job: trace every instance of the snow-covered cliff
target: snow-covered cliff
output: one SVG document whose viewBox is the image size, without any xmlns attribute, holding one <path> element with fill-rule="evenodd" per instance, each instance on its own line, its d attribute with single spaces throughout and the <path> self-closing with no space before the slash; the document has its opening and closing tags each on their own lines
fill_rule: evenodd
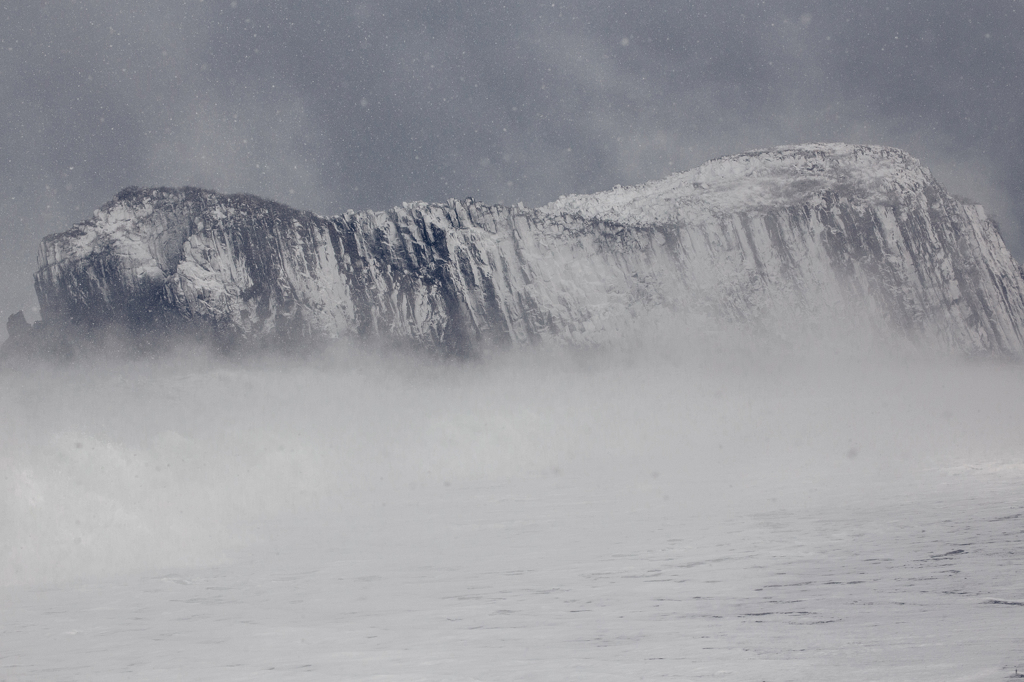
<svg viewBox="0 0 1024 682">
<path fill-rule="evenodd" d="M 227 343 L 257 343 L 340 337 L 374 337 L 464 355 L 492 345 L 616 343 L 653 326 L 691 328 L 728 321 L 758 333 L 776 335 L 841 329 L 961 352 L 1024 355 L 1024 276 L 980 206 L 966 205 L 949 196 L 917 161 L 897 149 L 839 144 L 813 144 L 765 150 L 719 159 L 656 182 L 589 195 L 568 196 L 539 209 L 484 205 L 471 200 L 407 204 L 391 209 L 322 217 L 247 195 L 223 195 L 198 189 L 126 189 L 83 224 L 43 240 L 35 282 L 44 322 L 100 328 L 116 324 L 135 333 L 180 329 L 202 330 Z"/>
</svg>

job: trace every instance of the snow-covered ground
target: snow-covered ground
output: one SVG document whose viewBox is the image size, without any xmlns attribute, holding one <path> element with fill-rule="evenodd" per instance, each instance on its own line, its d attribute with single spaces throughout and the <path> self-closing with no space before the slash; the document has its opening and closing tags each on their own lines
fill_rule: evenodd
<svg viewBox="0 0 1024 682">
<path fill-rule="evenodd" d="M 624 680 L 657 679 L 815 680 L 1005 680 L 1024 664 L 1024 367 L 1018 365 L 788 358 L 727 353 L 514 357 L 473 364 L 445 364 L 352 352 L 328 359 L 225 363 L 185 355 L 173 360 L 34 370 L 0 376 L 0 680 L 314 680 Z"/>
</svg>

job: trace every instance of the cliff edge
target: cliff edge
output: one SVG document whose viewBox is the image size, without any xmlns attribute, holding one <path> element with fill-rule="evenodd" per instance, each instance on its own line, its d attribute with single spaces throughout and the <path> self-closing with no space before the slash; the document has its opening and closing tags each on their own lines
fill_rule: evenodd
<svg viewBox="0 0 1024 682">
<path fill-rule="evenodd" d="M 472 200 L 407 204 L 385 211 L 364 211 L 324 217 L 248 195 L 225 195 L 194 188 L 125 189 L 87 221 L 42 240 L 35 283 L 43 321 L 11 338 L 8 345 L 27 347 L 46 329 L 50 340 L 119 329 L 131 340 L 159 339 L 169 334 L 199 335 L 223 347 L 259 346 L 353 337 L 414 346 L 453 355 L 472 355 L 489 347 L 534 344 L 597 345 L 627 341 L 651 328 L 701 328 L 730 323 L 757 335 L 780 336 L 831 332 L 958 353 L 1024 356 L 1024 276 L 981 206 L 966 204 L 950 196 L 917 161 L 898 149 L 840 144 L 811 144 L 756 151 L 720 159 L 655 182 L 588 195 L 567 196 L 538 209 L 483 205 Z"/>
</svg>

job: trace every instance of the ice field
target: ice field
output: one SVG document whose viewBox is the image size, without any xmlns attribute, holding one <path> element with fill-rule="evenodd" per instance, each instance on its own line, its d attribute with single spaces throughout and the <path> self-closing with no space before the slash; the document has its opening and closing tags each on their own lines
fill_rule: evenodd
<svg viewBox="0 0 1024 682">
<path fill-rule="evenodd" d="M 700 680 L 986 680 L 1011 678 L 1024 664 L 1024 366 L 991 362 L 883 361 L 714 353 L 701 356 L 548 355 L 456 364 L 353 352 L 325 358 L 230 362 L 186 355 L 160 361 L 29 369 L 0 375 L 0 680 Z"/>
</svg>

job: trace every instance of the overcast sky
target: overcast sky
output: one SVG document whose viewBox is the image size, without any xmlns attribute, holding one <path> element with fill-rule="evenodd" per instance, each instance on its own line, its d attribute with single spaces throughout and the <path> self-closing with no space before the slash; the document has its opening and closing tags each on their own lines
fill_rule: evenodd
<svg viewBox="0 0 1024 682">
<path fill-rule="evenodd" d="M 472 197 L 487 202 L 543 204 L 561 195 L 656 179 L 723 155 L 787 143 L 841 141 L 899 146 L 921 159 L 952 192 L 981 200 L 998 218 L 1015 256 L 1024 256 L 1024 5 L 1020 0 L 804 0 L 635 0 L 631 2 L 428 0 L 366 2 L 253 0 L 24 0 L 0 6 L 0 315 L 36 306 L 31 281 L 39 239 L 87 217 L 124 186 L 195 185 L 226 192 L 250 192 L 324 214 L 386 208 L 402 201 Z"/>
</svg>

